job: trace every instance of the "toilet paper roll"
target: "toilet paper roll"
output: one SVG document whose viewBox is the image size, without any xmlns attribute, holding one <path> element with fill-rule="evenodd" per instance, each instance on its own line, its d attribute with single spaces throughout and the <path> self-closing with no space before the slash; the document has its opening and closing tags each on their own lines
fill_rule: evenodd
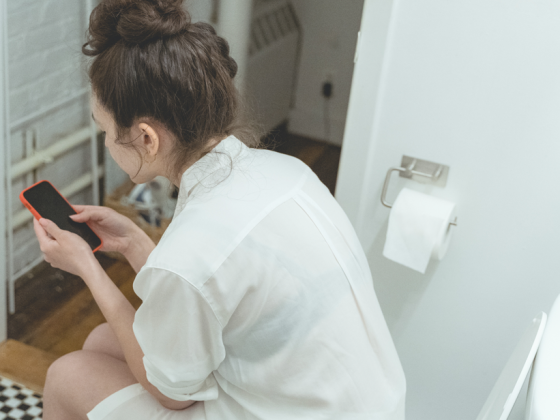
<svg viewBox="0 0 560 420">
<path fill-rule="evenodd" d="M 387 258 L 420 272 L 424 273 L 431 258 L 441 260 L 446 254 L 453 231 L 449 224 L 455 217 L 455 203 L 405 188 L 399 194 L 391 210 L 383 255 Z"/>
</svg>

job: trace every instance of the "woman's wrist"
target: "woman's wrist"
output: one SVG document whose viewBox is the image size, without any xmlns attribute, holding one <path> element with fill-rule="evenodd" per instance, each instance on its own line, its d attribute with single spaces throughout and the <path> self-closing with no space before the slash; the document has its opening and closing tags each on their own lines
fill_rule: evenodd
<svg viewBox="0 0 560 420">
<path fill-rule="evenodd" d="M 138 240 L 140 240 L 142 234 L 145 233 L 141 228 L 130 219 L 126 218 L 127 229 L 127 233 L 120 245 L 115 251 L 119 252 L 125 256 L 131 252 L 135 245 Z"/>
<path fill-rule="evenodd" d="M 91 276 L 96 274 L 98 270 L 104 271 L 99 262 L 95 256 L 92 252 L 85 260 L 81 266 L 79 275 L 87 285 L 88 280 Z"/>
<path fill-rule="evenodd" d="M 151 239 L 144 231 L 139 228 L 132 234 L 129 240 L 129 244 L 126 249 L 122 253 L 136 272 L 138 272 L 145 263 L 149 255 L 155 247 L 155 243 Z"/>
</svg>

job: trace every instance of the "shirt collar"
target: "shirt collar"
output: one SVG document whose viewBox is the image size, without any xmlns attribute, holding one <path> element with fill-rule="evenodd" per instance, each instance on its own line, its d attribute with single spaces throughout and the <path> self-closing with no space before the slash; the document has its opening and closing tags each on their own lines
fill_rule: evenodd
<svg viewBox="0 0 560 420">
<path fill-rule="evenodd" d="M 248 147 L 234 136 L 230 135 L 215 146 L 212 150 L 202 157 L 187 169 L 181 177 L 177 201 L 174 216 L 175 217 L 182 211 L 190 199 L 194 196 L 194 192 L 200 190 L 208 190 L 215 186 L 225 179 L 231 172 L 235 161 Z"/>
</svg>

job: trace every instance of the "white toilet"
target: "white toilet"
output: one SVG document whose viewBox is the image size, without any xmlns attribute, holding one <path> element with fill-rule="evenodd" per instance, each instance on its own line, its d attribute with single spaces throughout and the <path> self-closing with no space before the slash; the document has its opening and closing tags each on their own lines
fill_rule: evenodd
<svg viewBox="0 0 560 420">
<path fill-rule="evenodd" d="M 539 346 L 530 379 L 527 400 L 525 420 L 539 420 L 560 419 L 560 295 L 554 303 L 550 311 L 542 339 Z"/>
<path fill-rule="evenodd" d="M 507 420 L 518 397 L 523 384 L 532 366 L 531 375 L 529 380 L 524 420 L 560 420 L 560 295 L 554 303 L 548 317 L 543 313 L 538 314 L 524 334 L 505 366 L 481 411 L 476 420 Z M 518 418 L 509 420 L 522 420 Z"/>
</svg>

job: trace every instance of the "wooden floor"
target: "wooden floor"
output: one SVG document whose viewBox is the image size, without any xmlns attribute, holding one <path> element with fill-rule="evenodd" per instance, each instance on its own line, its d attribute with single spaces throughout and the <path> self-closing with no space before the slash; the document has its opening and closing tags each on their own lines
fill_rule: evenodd
<svg viewBox="0 0 560 420">
<path fill-rule="evenodd" d="M 42 393 L 48 367 L 59 357 L 14 340 L 9 339 L 0 345 L 0 371 L 2 376 L 19 383 L 37 392 Z"/>
<path fill-rule="evenodd" d="M 8 341 L 0 345 L 0 374 L 17 381 L 40 392 L 43 386 L 47 368 L 58 357 L 81 348 L 87 336 L 93 328 L 105 321 L 91 294 L 80 278 L 50 267 L 47 263 L 43 263 L 30 273 L 16 282 L 16 313 L 8 317 Z M 334 195 L 340 153 L 340 147 L 288 134 L 284 127 L 280 127 L 265 139 L 265 144 L 277 151 L 297 157 L 309 165 Z M 106 254 L 98 253 L 98 259 L 110 277 L 136 309 L 142 301 L 134 294 L 132 286 L 135 274 L 128 263 L 112 258 Z"/>
</svg>

